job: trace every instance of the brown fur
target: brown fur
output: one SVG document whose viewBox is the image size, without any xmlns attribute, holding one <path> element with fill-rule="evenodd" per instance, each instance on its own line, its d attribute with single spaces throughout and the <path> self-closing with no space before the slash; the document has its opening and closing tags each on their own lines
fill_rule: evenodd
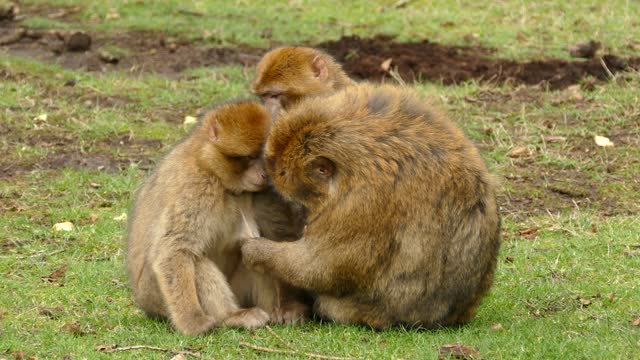
<svg viewBox="0 0 640 360">
<path fill-rule="evenodd" d="M 345 87 L 356 84 L 346 74 L 338 63 L 329 55 L 319 50 L 305 47 L 285 47 L 275 49 L 267 53 L 257 65 L 256 76 L 252 84 L 252 92 L 261 97 L 274 118 L 278 116 L 280 109 L 287 109 L 305 97 L 328 95 Z"/>
<path fill-rule="evenodd" d="M 169 318 L 177 330 L 185 334 L 199 334 L 221 325 L 251 328 L 264 326 L 270 318 L 266 311 L 276 310 L 276 315 L 283 317 L 279 308 L 287 298 L 287 290 L 271 277 L 248 270 L 240 261 L 240 238 L 259 236 L 255 213 L 261 210 L 253 205 L 253 193 L 267 187 L 266 175 L 259 156 L 270 125 L 270 119 L 264 107 L 252 102 L 240 102 L 221 107 L 208 114 L 185 140 L 172 149 L 138 191 L 128 231 L 127 262 L 130 283 L 136 302 L 149 315 Z M 287 313 L 289 321 L 294 315 Z M 270 234 L 283 234 L 276 231 Z"/>
<path fill-rule="evenodd" d="M 339 322 L 364 324 L 377 328 L 385 328 L 396 324 L 428 328 L 464 323 L 472 319 L 481 300 L 491 287 L 499 245 L 500 220 L 496 203 L 494 184 L 477 150 L 458 127 L 417 94 L 407 89 L 362 84 L 348 88 L 332 96 L 305 100 L 274 124 L 265 148 L 265 162 L 275 188 L 287 198 L 302 204 L 308 209 L 308 222 L 300 241 L 281 243 L 259 239 L 246 241 L 242 248 L 243 261 L 250 267 L 274 275 L 295 286 L 318 292 L 315 308 L 320 315 Z"/>
</svg>

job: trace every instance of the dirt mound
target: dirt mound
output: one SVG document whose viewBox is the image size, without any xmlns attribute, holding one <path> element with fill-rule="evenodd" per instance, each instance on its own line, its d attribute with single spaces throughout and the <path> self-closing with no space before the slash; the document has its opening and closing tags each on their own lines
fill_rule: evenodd
<svg viewBox="0 0 640 360">
<path fill-rule="evenodd" d="M 608 80 L 607 68 L 613 74 L 623 71 L 640 69 L 640 57 L 624 59 L 614 55 L 605 55 L 602 59 L 606 65 L 607 70 L 599 59 L 569 61 L 553 59 L 519 62 L 491 57 L 492 50 L 482 47 L 448 46 L 424 40 L 419 42 L 407 43 L 394 42 L 392 37 L 381 35 L 372 38 L 364 39 L 357 36 L 344 37 L 336 41 L 325 42 L 317 45 L 335 57 L 343 64 L 346 71 L 355 78 L 379 81 L 390 75 L 380 65 L 388 59 L 392 59 L 391 68 L 396 68 L 402 78 L 406 81 L 437 81 L 447 85 L 455 84 L 473 79 L 502 83 L 507 82 L 530 84 L 548 83 L 552 89 L 565 88 L 588 76 L 594 77 L 600 80 Z"/>
</svg>

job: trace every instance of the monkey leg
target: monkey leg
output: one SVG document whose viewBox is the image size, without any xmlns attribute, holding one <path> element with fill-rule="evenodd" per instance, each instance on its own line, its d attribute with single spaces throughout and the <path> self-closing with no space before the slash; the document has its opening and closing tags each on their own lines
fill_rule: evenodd
<svg viewBox="0 0 640 360">
<path fill-rule="evenodd" d="M 296 295 L 300 295 L 296 291 L 275 278 L 267 275 L 250 270 L 245 266 L 240 264 L 230 280 L 230 285 L 238 299 L 241 306 L 255 306 L 269 313 L 271 323 L 284 324 L 302 323 L 305 317 L 308 313 L 309 307 L 302 303 L 297 301 Z"/>
<path fill-rule="evenodd" d="M 196 257 L 183 251 L 168 251 L 155 259 L 152 267 L 158 281 L 159 288 L 164 298 L 169 318 L 177 330 L 188 335 L 194 335 L 204 333 L 216 325 L 216 320 L 213 316 L 206 314 L 200 304 L 196 287 L 195 265 Z"/>
<path fill-rule="evenodd" d="M 269 315 L 264 311 L 258 308 L 252 308 L 240 309 L 235 294 L 226 278 L 213 261 L 205 258 L 200 261 L 196 264 L 196 281 L 199 300 L 205 313 L 212 316 L 222 324 L 233 327 L 249 328 L 253 329 L 266 325 L 269 320 Z M 240 263 L 239 268 L 243 267 Z M 246 304 L 247 307 L 252 304 Z"/>
<path fill-rule="evenodd" d="M 150 266 L 145 263 L 142 266 L 136 281 L 131 284 L 136 302 L 145 312 L 149 317 L 163 317 L 168 318 L 169 314 L 155 276 Z"/>
<path fill-rule="evenodd" d="M 277 242 L 262 238 L 246 239 L 241 249 L 243 261 L 248 267 L 257 271 L 270 274 L 296 287 L 321 292 L 329 292 L 342 284 L 338 283 L 340 274 L 335 266 L 331 266 L 324 258 L 313 253 L 304 240 L 300 240 L 292 242 Z"/>
<path fill-rule="evenodd" d="M 356 301 L 347 297 L 341 298 L 325 295 L 320 295 L 314 304 L 314 312 L 323 318 L 346 324 L 357 324 L 366 325 L 378 330 L 383 330 L 394 324 L 392 320 L 377 306 L 359 303 Z"/>
</svg>

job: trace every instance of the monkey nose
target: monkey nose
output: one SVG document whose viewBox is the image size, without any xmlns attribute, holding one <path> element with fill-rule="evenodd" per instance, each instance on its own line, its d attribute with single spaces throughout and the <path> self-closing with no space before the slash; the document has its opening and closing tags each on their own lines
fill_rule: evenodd
<svg viewBox="0 0 640 360">
<path fill-rule="evenodd" d="M 260 176 L 262 180 L 266 180 L 268 176 L 267 176 L 266 172 L 262 172 L 261 171 Z"/>
</svg>

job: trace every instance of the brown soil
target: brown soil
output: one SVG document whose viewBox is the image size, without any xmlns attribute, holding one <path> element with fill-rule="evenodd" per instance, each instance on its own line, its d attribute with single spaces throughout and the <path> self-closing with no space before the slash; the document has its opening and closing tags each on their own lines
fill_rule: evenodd
<svg viewBox="0 0 640 360">
<path fill-rule="evenodd" d="M 160 140 L 133 139 L 124 134 L 111 139 L 101 139 L 89 143 L 83 142 L 82 144 L 73 136 L 57 134 L 50 129 L 38 131 L 34 130 L 22 133 L 16 129 L 12 129 L 3 127 L 0 131 L 0 135 L 11 131 L 10 144 L 27 144 L 47 151 L 47 156 L 30 159 L 14 159 L 10 156 L 0 159 L 0 179 L 13 177 L 18 174 L 34 170 L 47 170 L 68 168 L 113 171 L 120 171 L 128 168 L 131 163 L 136 163 L 141 169 L 147 169 L 151 167 L 157 154 L 164 146 Z M 113 152 L 117 150 L 117 155 Z"/>
<path fill-rule="evenodd" d="M 406 81 L 432 81 L 441 82 L 446 85 L 459 83 L 474 79 L 496 83 L 510 82 L 533 85 L 547 82 L 552 89 L 565 88 L 589 76 L 605 81 L 610 77 L 599 59 L 569 61 L 557 59 L 550 59 L 519 62 L 491 57 L 492 50 L 482 47 L 448 46 L 424 40 L 420 42 L 406 43 L 395 42 L 392 37 L 380 35 L 369 39 L 363 39 L 357 36 L 345 37 L 337 41 L 331 41 L 316 45 L 324 49 L 339 60 L 353 77 L 370 80 L 381 80 L 389 76 L 387 71 L 382 69 L 381 64 L 386 60 L 391 59 L 391 68 L 396 68 L 401 77 Z M 624 59 L 614 55 L 605 55 L 602 59 L 612 74 L 633 69 L 640 69 L 640 57 Z"/>
<path fill-rule="evenodd" d="M 494 50 L 479 46 L 451 46 L 427 41 L 405 43 L 395 42 L 392 37 L 379 35 L 368 39 L 352 36 L 314 45 L 323 49 L 343 63 L 346 71 L 356 79 L 381 81 L 389 77 L 389 73 L 381 68 L 382 63 L 391 58 L 391 69 L 395 69 L 405 81 L 434 81 L 449 85 L 475 79 L 480 81 L 496 83 L 510 82 L 518 84 L 548 84 L 551 89 L 560 89 L 578 83 L 587 76 L 603 81 L 610 77 L 600 59 L 567 61 L 559 59 L 544 59 L 521 62 L 497 58 Z M 65 31 L 27 30 L 26 33 L 15 41 L 0 47 L 12 54 L 27 57 L 33 57 L 57 63 L 66 68 L 93 71 L 122 70 L 134 73 L 153 72 L 175 77 L 188 68 L 234 64 L 253 66 L 267 50 L 248 46 L 228 47 L 213 47 L 181 40 L 161 34 L 137 32 L 117 33 L 91 33 L 91 48 L 87 51 L 73 52 L 65 49 Z M 640 57 L 626 59 L 611 54 L 601 57 L 611 74 L 640 68 Z M 22 9 L 29 16 L 59 16 L 58 20 L 72 18 L 78 9 L 40 8 Z M 20 29 L 19 22 L 4 22 L 0 32 L 0 43 Z M 105 58 L 104 53 L 111 48 L 121 49 L 125 52 L 112 59 Z"/>
</svg>

